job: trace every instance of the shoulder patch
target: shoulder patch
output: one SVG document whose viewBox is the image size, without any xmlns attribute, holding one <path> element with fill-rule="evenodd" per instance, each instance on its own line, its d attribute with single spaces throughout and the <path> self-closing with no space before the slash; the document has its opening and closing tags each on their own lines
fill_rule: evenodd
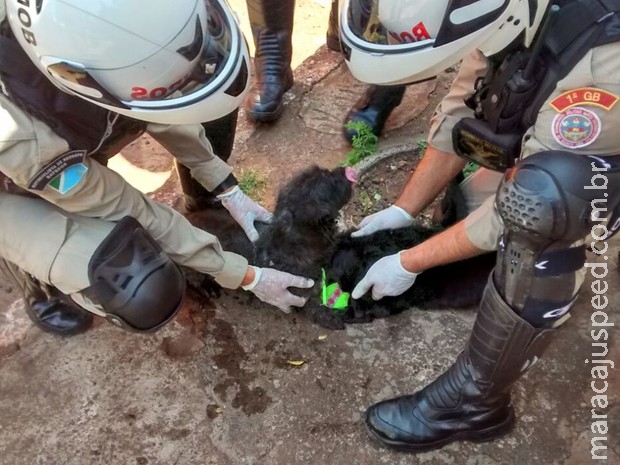
<svg viewBox="0 0 620 465">
<path fill-rule="evenodd" d="M 42 168 L 31 180 L 28 186 L 28 189 L 42 191 L 48 186 L 61 194 L 65 194 L 77 185 L 89 169 L 85 164 L 86 150 L 74 150 L 62 154 Z"/>
<path fill-rule="evenodd" d="M 551 101 L 550 104 L 556 111 L 561 112 L 573 107 L 580 105 L 593 105 L 604 109 L 608 111 L 615 105 L 619 98 L 618 96 L 604 90 L 596 88 L 587 87 L 585 88 L 579 88 L 568 91 L 561 94 Z"/>
<path fill-rule="evenodd" d="M 584 147 L 594 142 L 601 132 L 601 123 L 599 117 L 593 112 L 587 109 L 579 107 L 575 107 L 564 111 L 555 116 L 552 125 L 552 132 L 555 139 L 558 143 L 565 147 L 572 148 L 577 148 Z"/>
</svg>

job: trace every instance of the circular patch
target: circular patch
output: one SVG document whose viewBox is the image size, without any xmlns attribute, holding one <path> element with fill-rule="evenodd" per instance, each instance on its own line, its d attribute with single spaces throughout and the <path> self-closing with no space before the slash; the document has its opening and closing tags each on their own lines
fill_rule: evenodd
<svg viewBox="0 0 620 465">
<path fill-rule="evenodd" d="M 555 117 L 553 121 L 552 130 L 555 139 L 560 145 L 570 148 L 575 148 L 584 147 L 592 143 L 599 135 L 601 131 L 601 122 L 597 115 L 593 112 L 587 109 L 579 107 L 575 107 L 566 110 Z"/>
</svg>

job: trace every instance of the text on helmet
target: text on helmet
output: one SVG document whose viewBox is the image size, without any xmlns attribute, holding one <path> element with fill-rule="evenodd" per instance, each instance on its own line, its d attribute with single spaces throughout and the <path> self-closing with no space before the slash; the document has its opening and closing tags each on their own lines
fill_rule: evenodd
<svg viewBox="0 0 620 465">
<path fill-rule="evenodd" d="M 411 31 L 405 31 L 398 33 L 393 32 L 389 32 L 391 37 L 398 42 L 403 43 L 411 43 L 423 40 L 427 40 L 431 39 L 430 35 L 428 31 L 423 22 L 419 22 L 411 28 Z"/>
<path fill-rule="evenodd" d="M 37 42 L 34 34 L 29 29 L 32 25 L 32 19 L 30 14 L 27 8 L 30 8 L 30 0 L 16 0 L 20 4 L 25 6 L 18 8 L 17 12 L 17 16 L 22 27 L 22 32 L 26 42 L 36 47 Z"/>
<path fill-rule="evenodd" d="M 187 81 L 189 74 L 176 81 L 167 87 L 160 86 L 152 89 L 148 89 L 144 87 L 138 86 L 132 87 L 131 92 L 131 98 L 135 100 L 155 100 L 163 98 L 167 96 L 179 88 Z"/>
</svg>

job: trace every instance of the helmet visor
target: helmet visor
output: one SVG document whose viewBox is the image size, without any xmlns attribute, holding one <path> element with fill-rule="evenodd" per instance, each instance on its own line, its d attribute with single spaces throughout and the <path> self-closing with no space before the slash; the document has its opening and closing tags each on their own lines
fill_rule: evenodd
<svg viewBox="0 0 620 465">
<path fill-rule="evenodd" d="M 436 47 L 462 39 L 483 29 L 497 20 L 510 4 L 510 0 L 346 0 L 342 19 L 344 36 L 358 49 L 379 53 L 399 53 L 431 47 Z"/>
<path fill-rule="evenodd" d="M 428 0 L 420 0 L 413 2 L 390 0 L 347 0 L 344 5 L 342 20 L 343 35 L 359 49 L 380 53 L 401 53 L 405 50 L 417 49 L 431 47 L 434 42 L 434 35 L 440 26 L 447 0 L 436 0 L 436 3 L 444 3 L 439 15 L 424 21 L 421 14 Z M 431 12 L 426 13 L 436 13 L 436 8 Z"/>
<path fill-rule="evenodd" d="M 244 90 L 248 72 L 243 59 L 244 39 L 232 14 L 221 0 L 197 0 L 197 8 L 181 31 L 167 43 L 161 45 L 157 51 L 141 58 L 129 66 L 105 69 L 63 61 L 48 64 L 47 69 L 59 83 L 74 91 L 105 104 L 121 108 L 150 110 L 169 109 L 186 106 L 203 99 L 227 86 L 224 90 L 232 95 L 239 94 Z M 148 38 L 135 36 L 129 38 L 131 46 L 138 42 L 149 42 Z M 236 74 L 238 78 L 231 83 L 231 77 Z"/>
</svg>

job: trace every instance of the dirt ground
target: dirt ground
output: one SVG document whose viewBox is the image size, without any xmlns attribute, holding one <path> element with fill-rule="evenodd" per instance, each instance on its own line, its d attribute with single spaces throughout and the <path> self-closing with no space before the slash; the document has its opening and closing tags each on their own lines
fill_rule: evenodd
<svg viewBox="0 0 620 465">
<path fill-rule="evenodd" d="M 407 465 L 411 464 L 440 465 L 583 465 L 591 462 L 591 367 L 583 361 L 592 358 L 590 276 L 570 318 L 543 359 L 514 387 L 512 399 L 519 417 L 515 431 L 502 439 L 484 444 L 455 443 L 437 451 L 412 456 L 385 450 L 369 440 L 362 425 L 363 410 L 377 401 L 421 389 L 449 367 L 465 344 L 475 318 L 475 310 L 422 311 L 415 309 L 370 324 L 350 325 L 343 331 L 328 331 L 295 314 L 288 315 L 257 301 L 245 292 L 228 292 L 216 299 L 190 294 L 178 317 L 155 334 L 130 334 L 99 319 L 86 334 L 64 339 L 37 331 L 25 317 L 22 298 L 6 282 L 0 282 L 0 465 L 341 465 Z M 267 208 L 273 206 L 274 192 L 297 172 L 313 164 L 334 168 L 343 162 L 350 148 L 341 135 L 341 124 L 350 106 L 367 88 L 350 76 L 339 54 L 325 50 L 323 43 L 330 1 L 297 0 L 294 39 L 295 86 L 287 94 L 284 116 L 274 125 L 254 125 L 241 110 L 231 163 L 237 173 L 252 169 L 262 174 L 267 187 L 261 201 Z M 453 69 L 432 80 L 408 88 L 404 100 L 389 120 L 377 154 L 381 167 L 360 182 L 359 191 L 367 193 L 347 215 L 351 221 L 392 201 L 418 160 L 419 141 L 425 138 L 431 113 L 453 79 Z M 146 136 L 114 158 L 112 166 L 143 192 L 170 205 L 178 205 L 179 189 L 170 156 Z M 620 463 L 620 378 L 615 370 L 609 376 L 609 406 L 599 411 L 609 416 L 607 460 L 596 463 Z M 609 309 L 616 310 L 620 299 L 617 256 L 620 241 L 610 243 Z M 620 329 L 609 328 L 609 360 L 620 360 Z M 249 35 L 244 0 L 231 1 Z"/>
<path fill-rule="evenodd" d="M 395 202 L 421 159 L 423 149 L 418 147 L 415 151 L 398 154 L 387 157 L 379 163 L 374 163 L 362 172 L 356 186 L 351 201 L 342 211 L 344 226 L 348 228 L 355 228 L 364 217 L 388 207 Z M 416 221 L 423 225 L 429 226 L 433 224 L 433 216 L 436 206 L 441 200 L 441 195 L 416 217 Z"/>
</svg>

